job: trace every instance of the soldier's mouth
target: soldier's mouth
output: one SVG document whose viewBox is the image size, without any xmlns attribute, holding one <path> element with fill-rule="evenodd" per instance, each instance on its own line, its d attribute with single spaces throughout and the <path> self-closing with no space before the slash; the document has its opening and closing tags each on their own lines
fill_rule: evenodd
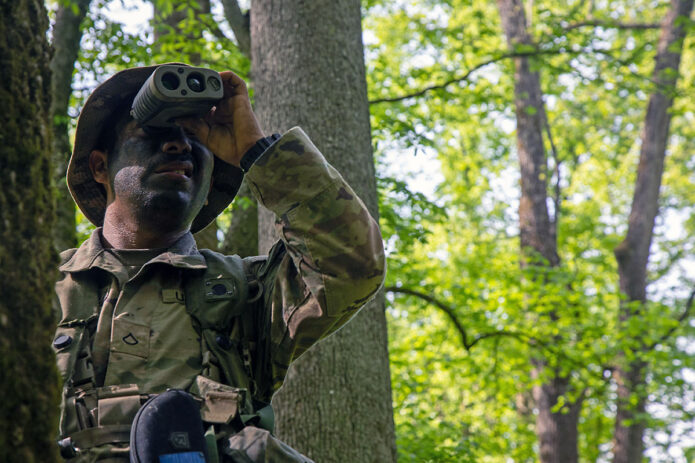
<svg viewBox="0 0 695 463">
<path fill-rule="evenodd" d="M 193 164 L 188 161 L 177 161 L 164 164 L 156 168 L 154 172 L 156 174 L 167 174 L 173 176 L 180 176 L 190 178 L 193 172 Z"/>
</svg>

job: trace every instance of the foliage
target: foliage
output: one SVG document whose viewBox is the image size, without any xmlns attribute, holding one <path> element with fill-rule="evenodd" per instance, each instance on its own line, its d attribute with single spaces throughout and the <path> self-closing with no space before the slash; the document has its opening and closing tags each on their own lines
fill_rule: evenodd
<svg viewBox="0 0 695 463">
<path fill-rule="evenodd" d="M 686 44 L 662 189 L 662 207 L 650 262 L 650 305 L 625 330 L 617 331 L 619 298 L 614 250 L 625 234 L 639 151 L 640 131 L 648 97 L 654 86 L 650 79 L 658 28 L 621 28 L 616 25 L 660 20 L 668 2 L 591 3 L 539 1 L 527 9 L 535 47 L 514 50 L 531 55 L 533 68 L 540 71 L 549 128 L 545 138 L 552 176 L 549 181 L 550 209 L 556 221 L 561 266 L 538 276 L 538 269 L 520 270 L 518 247 L 518 169 L 514 147 L 513 68 L 507 54 L 494 2 L 405 0 L 365 3 L 365 37 L 372 119 L 378 154 L 410 148 L 436 151 L 444 179 L 431 197 L 408 196 L 408 192 L 381 184 L 383 228 L 389 246 L 390 346 L 399 455 L 403 461 L 438 460 L 456 441 L 474 461 L 536 461 L 531 387 L 545 378 L 532 378 L 533 362 L 541 357 L 572 380 L 566 403 L 583 398 L 580 425 L 580 454 L 583 462 L 608 459 L 612 435 L 615 391 L 611 378 L 612 362 L 618 352 L 644 357 L 651 372 L 646 389 L 650 404 L 648 454 L 658 462 L 678 457 L 680 447 L 693 444 L 686 436 L 692 428 L 693 364 L 691 316 L 680 319 L 693 280 L 688 277 L 688 254 L 693 245 L 692 117 L 693 41 Z M 421 297 L 403 295 L 403 288 L 416 289 L 452 309 L 465 331 L 466 343 L 448 315 Z M 434 203 L 443 214 L 421 214 L 426 202 Z M 654 348 L 643 354 L 634 343 L 636 337 Z M 607 27 L 581 26 L 580 22 L 607 23 Z M 430 436 L 439 444 L 421 445 Z M 391 175 L 382 162 L 381 175 Z"/>
</svg>

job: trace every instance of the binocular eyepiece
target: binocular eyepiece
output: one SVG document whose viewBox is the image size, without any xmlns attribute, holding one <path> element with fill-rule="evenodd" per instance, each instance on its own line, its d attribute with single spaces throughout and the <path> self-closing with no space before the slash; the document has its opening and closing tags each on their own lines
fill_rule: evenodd
<svg viewBox="0 0 695 463">
<path fill-rule="evenodd" d="M 203 117 L 222 99 L 224 92 L 221 78 L 218 72 L 205 68 L 182 65 L 160 65 L 150 76 L 140 89 L 133 101 L 131 108 L 131 115 L 143 127 L 153 129 L 159 129 L 176 126 L 173 120 L 184 117 Z"/>
</svg>

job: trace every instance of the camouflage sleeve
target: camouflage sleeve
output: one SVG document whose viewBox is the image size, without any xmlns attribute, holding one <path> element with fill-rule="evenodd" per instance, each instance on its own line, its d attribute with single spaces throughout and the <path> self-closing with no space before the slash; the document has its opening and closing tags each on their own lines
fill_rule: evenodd
<svg viewBox="0 0 695 463">
<path fill-rule="evenodd" d="M 385 271 L 385 262 L 383 244 L 378 226 L 361 200 L 333 167 L 329 165 L 323 156 L 300 128 L 293 128 L 272 145 L 248 172 L 246 178 L 250 188 L 260 203 L 277 214 L 276 225 L 287 252 L 277 264 L 277 271 L 270 273 L 274 278 L 270 300 L 270 325 L 271 355 L 274 389 L 279 387 L 289 364 L 317 341 L 341 327 L 377 292 L 383 282 Z"/>
</svg>

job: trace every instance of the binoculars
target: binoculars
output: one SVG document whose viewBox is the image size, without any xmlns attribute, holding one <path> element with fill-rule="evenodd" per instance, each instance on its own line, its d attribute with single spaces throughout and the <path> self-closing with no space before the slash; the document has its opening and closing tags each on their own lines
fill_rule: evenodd
<svg viewBox="0 0 695 463">
<path fill-rule="evenodd" d="M 212 107 L 222 99 L 224 92 L 221 78 L 218 72 L 210 69 L 183 65 L 168 64 L 159 66 L 150 76 L 140 89 L 133 101 L 131 108 L 131 116 L 146 129 L 162 129 L 175 126 L 174 120 L 183 117 L 203 117 L 210 111 Z"/>
</svg>

